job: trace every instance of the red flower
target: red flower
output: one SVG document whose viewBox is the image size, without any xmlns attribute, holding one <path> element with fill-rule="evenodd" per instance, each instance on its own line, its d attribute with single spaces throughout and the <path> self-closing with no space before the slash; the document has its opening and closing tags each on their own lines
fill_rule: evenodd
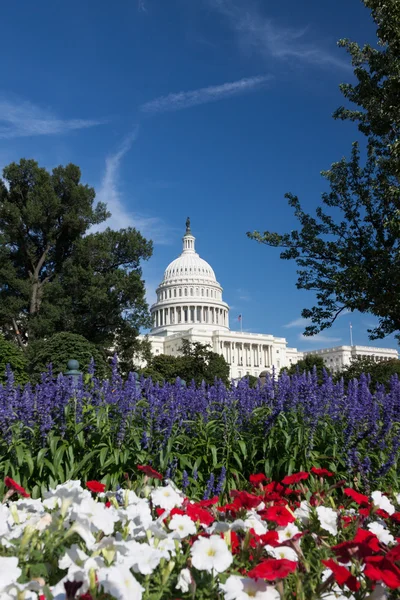
<svg viewBox="0 0 400 600">
<path fill-rule="evenodd" d="M 263 518 L 275 522 L 277 525 L 285 527 L 290 523 L 295 522 L 295 517 L 285 506 L 281 506 L 277 505 L 279 506 L 274 506 L 267 508 L 261 512 Z"/>
<path fill-rule="evenodd" d="M 400 561 L 400 544 L 397 544 L 397 545 L 391 548 L 386 554 L 386 558 L 391 561 L 395 562 Z"/>
<path fill-rule="evenodd" d="M 209 507 L 218 503 L 219 499 L 219 497 L 218 496 L 214 496 L 213 498 L 206 500 L 201 500 L 197 503 L 202 507 L 205 508 Z"/>
<path fill-rule="evenodd" d="M 195 522 L 200 521 L 201 525 L 205 526 L 209 526 L 213 523 L 215 519 L 213 515 L 207 510 L 203 508 L 198 504 L 191 504 L 189 503 L 186 510 L 186 514 L 190 517 L 191 520 Z"/>
<path fill-rule="evenodd" d="M 273 581 L 277 579 L 283 579 L 296 570 L 297 566 L 297 562 L 284 559 L 266 559 L 246 574 L 252 578 L 257 578 L 266 579 L 270 581 Z"/>
<path fill-rule="evenodd" d="M 350 562 L 356 556 L 358 559 L 367 557 L 372 555 L 372 554 L 381 550 L 377 536 L 371 532 L 362 529 L 358 529 L 353 540 L 341 543 L 331 548 L 335 553 L 338 561 L 344 563 Z"/>
<path fill-rule="evenodd" d="M 267 493 L 274 493 L 281 494 L 283 493 L 285 488 L 279 483 L 274 481 L 264 486 L 264 491 Z"/>
<path fill-rule="evenodd" d="M 137 467 L 140 471 L 144 472 L 146 476 L 157 479 L 162 480 L 163 478 L 164 477 L 150 466 L 146 465 L 138 465 Z"/>
<path fill-rule="evenodd" d="M 301 482 L 300 481 L 308 479 L 309 475 L 309 473 L 305 472 L 298 472 L 300 473 L 296 473 L 287 476 L 282 479 L 282 483 L 285 485 L 289 485 L 297 483 Z"/>
<path fill-rule="evenodd" d="M 375 512 L 375 514 L 379 516 L 384 519 L 390 518 L 389 517 L 389 515 L 385 510 L 381 509 L 377 509 Z"/>
<path fill-rule="evenodd" d="M 86 487 L 91 491 L 96 493 L 100 493 L 105 491 L 106 487 L 106 485 L 99 482 L 95 480 L 91 480 L 93 481 L 89 481 L 86 483 Z"/>
<path fill-rule="evenodd" d="M 328 559 L 326 560 L 322 560 L 322 563 L 332 571 L 336 582 L 340 585 L 346 585 L 351 591 L 356 592 L 360 587 L 360 582 L 356 578 L 347 568 L 342 566 L 338 564 L 332 559 Z"/>
<path fill-rule="evenodd" d="M 344 493 L 360 506 L 364 505 L 368 506 L 369 502 L 369 498 L 366 496 L 362 494 L 351 488 L 344 488 Z"/>
<path fill-rule="evenodd" d="M 30 497 L 30 494 L 26 492 L 26 490 L 15 481 L 11 478 L 7 476 L 4 480 L 5 485 L 10 489 L 12 489 L 17 493 L 26 498 Z"/>
<path fill-rule="evenodd" d="M 400 587 L 400 569 L 393 563 L 382 556 L 373 556 L 366 558 L 366 566 L 363 574 L 373 581 L 381 581 L 391 589 L 396 589 Z"/>
<path fill-rule="evenodd" d="M 312 473 L 318 476 L 323 477 L 323 476 L 330 477 L 334 475 L 334 473 L 327 470 L 328 469 L 312 467 L 311 470 Z"/>
<path fill-rule="evenodd" d="M 260 473 L 256 474 L 254 474 L 250 475 L 249 480 L 251 484 L 257 485 L 262 482 L 267 480 L 267 478 L 264 474 Z"/>
<path fill-rule="evenodd" d="M 259 506 L 263 499 L 259 496 L 251 494 L 245 491 L 231 490 L 231 496 L 234 497 L 234 504 L 237 505 L 237 509 L 242 508 L 246 508 L 244 509 L 250 510 Z"/>
<path fill-rule="evenodd" d="M 260 541 L 265 545 L 269 545 L 273 547 L 276 547 L 280 545 L 278 532 L 274 530 L 271 530 L 266 533 L 259 536 Z"/>
<path fill-rule="evenodd" d="M 400 512 L 396 512 L 391 515 L 391 519 L 398 523 L 400 523 Z"/>
</svg>

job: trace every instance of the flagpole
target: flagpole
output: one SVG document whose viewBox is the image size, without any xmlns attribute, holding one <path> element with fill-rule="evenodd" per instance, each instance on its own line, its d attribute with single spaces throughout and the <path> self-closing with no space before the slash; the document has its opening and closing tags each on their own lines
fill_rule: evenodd
<svg viewBox="0 0 400 600">
<path fill-rule="evenodd" d="M 241 314 L 241 321 L 240 319 L 241 329 L 241 334 L 243 331 L 243 317 Z"/>
<path fill-rule="evenodd" d="M 350 343 L 352 347 L 353 345 L 353 340 L 352 329 L 352 325 L 350 321 Z"/>
</svg>

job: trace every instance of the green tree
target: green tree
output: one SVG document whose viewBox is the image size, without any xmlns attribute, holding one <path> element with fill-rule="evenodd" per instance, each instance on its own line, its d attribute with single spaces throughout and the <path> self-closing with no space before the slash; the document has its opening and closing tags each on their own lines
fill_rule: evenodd
<svg viewBox="0 0 400 600">
<path fill-rule="evenodd" d="M 26 383 L 28 381 L 27 370 L 27 361 L 24 352 L 13 343 L 5 339 L 3 335 L 0 334 L 0 383 L 4 383 L 6 378 L 5 376 L 7 364 L 11 367 L 16 382 L 22 384 Z"/>
<path fill-rule="evenodd" d="M 118 231 L 107 230 L 101 233 L 90 233 L 90 228 L 106 220 L 109 216 L 104 203 L 94 204 L 95 190 L 81 183 L 80 168 L 71 164 L 54 168 L 51 174 L 32 160 L 22 159 L 19 164 L 12 163 L 2 171 L 7 187 L 0 179 L 0 330 L 24 349 L 35 340 L 45 338 L 57 332 L 66 331 L 83 335 L 90 341 L 104 347 L 114 345 L 126 360 L 135 350 L 139 328 L 149 324 L 148 308 L 145 299 L 145 289 L 140 266 L 141 260 L 150 258 L 153 246 L 134 229 L 129 228 Z"/>
<path fill-rule="evenodd" d="M 67 363 L 70 359 L 74 359 L 78 361 L 82 372 L 86 372 L 91 361 L 93 359 L 95 363 L 95 373 L 98 378 L 106 378 L 109 374 L 109 368 L 106 355 L 98 347 L 91 343 L 81 335 L 64 332 L 55 334 L 45 340 L 36 340 L 30 344 L 27 354 L 29 362 L 29 373 L 34 379 L 38 379 L 41 373 L 46 372 L 50 363 L 54 374 L 64 373 L 67 369 Z"/>
<path fill-rule="evenodd" d="M 339 314 L 346 309 L 375 314 L 378 318 L 378 326 L 368 331 L 372 340 L 400 330 L 400 52 L 400 3 L 396 0 L 363 0 L 377 26 L 378 48 L 367 45 L 361 47 L 356 43 L 345 39 L 338 43 L 350 53 L 356 79 L 356 84 L 342 84 L 341 89 L 346 99 L 355 104 L 357 108 L 340 107 L 333 116 L 338 119 L 354 121 L 365 137 L 366 148 L 364 164 L 357 142 L 353 146 L 350 159 L 344 158 L 322 174 L 330 183 L 330 192 L 322 194 L 322 201 L 326 208 L 318 207 L 314 218 L 302 209 L 298 198 L 290 193 L 286 195 L 300 223 L 301 229 L 283 235 L 267 231 L 248 233 L 249 237 L 269 246 L 282 248 L 281 258 L 296 261 L 299 268 L 298 288 L 316 292 L 316 305 L 303 310 L 302 316 L 311 320 L 305 331 L 305 335 L 312 335 L 331 326 Z"/>
<path fill-rule="evenodd" d="M 204 345 L 198 342 L 192 343 L 187 340 L 183 340 L 180 350 L 181 356 L 160 355 L 154 356 L 149 362 L 147 367 L 143 372 L 145 376 L 150 376 L 156 381 L 165 380 L 171 382 L 175 381 L 178 376 L 189 384 L 193 379 L 198 386 L 203 380 L 208 384 L 214 383 L 215 378 L 220 379 L 228 386 L 229 380 L 229 366 L 225 361 L 224 357 L 210 350 L 208 345 Z"/>
<path fill-rule="evenodd" d="M 315 366 L 317 372 L 318 380 L 321 382 L 323 379 L 323 374 L 324 370 L 329 374 L 329 370 L 326 366 L 322 357 L 317 355 L 306 355 L 304 358 L 293 364 L 291 364 L 289 368 L 285 368 L 281 369 L 281 373 L 285 372 L 289 375 L 293 375 L 297 373 L 309 372 L 313 372 Z"/>
<path fill-rule="evenodd" d="M 357 357 L 346 367 L 339 373 L 335 377 L 336 380 L 343 378 L 346 386 L 352 379 L 359 379 L 362 374 L 369 375 L 370 377 L 370 385 L 371 389 L 375 389 L 378 384 L 383 384 L 388 390 L 391 378 L 395 375 L 400 376 L 400 360 L 393 359 L 388 361 L 376 362 L 372 359 L 367 357 Z"/>
</svg>

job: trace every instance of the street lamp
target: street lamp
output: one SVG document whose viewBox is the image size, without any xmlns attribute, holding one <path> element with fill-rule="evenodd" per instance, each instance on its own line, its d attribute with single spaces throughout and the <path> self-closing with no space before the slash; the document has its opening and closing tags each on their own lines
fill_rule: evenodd
<svg viewBox="0 0 400 600">
<path fill-rule="evenodd" d="M 72 378 L 74 387 L 78 385 L 80 377 L 81 377 L 82 373 L 79 369 L 79 364 L 78 360 L 70 359 L 67 364 L 67 371 L 65 372 L 65 376 L 69 376 Z"/>
</svg>

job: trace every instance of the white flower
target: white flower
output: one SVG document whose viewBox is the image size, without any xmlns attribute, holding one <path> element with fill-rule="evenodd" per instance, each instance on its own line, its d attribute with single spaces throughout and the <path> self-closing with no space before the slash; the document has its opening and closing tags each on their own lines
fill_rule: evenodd
<svg viewBox="0 0 400 600">
<path fill-rule="evenodd" d="M 387 497 L 382 494 L 382 492 L 378 491 L 374 491 L 371 495 L 374 505 L 381 509 L 385 511 L 390 515 L 391 515 L 395 512 L 395 508 L 393 504 L 391 503 Z"/>
<path fill-rule="evenodd" d="M 195 541 L 191 549 L 192 561 L 192 565 L 199 570 L 205 570 L 210 573 L 216 571 L 220 573 L 226 570 L 231 564 L 233 560 L 233 557 L 227 546 L 226 542 L 218 536 L 213 535 L 209 538 L 202 537 Z"/>
<path fill-rule="evenodd" d="M 225 584 L 220 584 L 220 588 L 223 590 L 225 600 L 245 600 L 249 598 L 255 598 L 258 600 L 279 600 L 280 598 L 279 592 L 272 586 L 267 584 L 267 582 L 261 579 L 256 579 L 258 580 L 232 575 L 227 580 Z"/>
<path fill-rule="evenodd" d="M 264 548 L 270 555 L 277 559 L 285 559 L 296 562 L 298 561 L 298 556 L 294 549 L 286 546 L 273 547 L 268 545 L 267 544 Z"/>
<path fill-rule="evenodd" d="M 97 531 L 101 531 L 106 535 L 111 535 L 114 530 L 114 525 L 119 519 L 118 513 L 114 507 L 107 508 L 103 503 L 95 501 L 91 496 L 82 500 L 79 504 L 75 504 L 72 509 L 70 518 L 79 521 L 87 521 L 95 527 Z"/>
<path fill-rule="evenodd" d="M 244 520 L 245 529 L 249 529 L 253 528 L 257 535 L 262 535 L 267 532 L 267 528 L 261 518 L 254 512 L 248 512 L 245 521 Z"/>
<path fill-rule="evenodd" d="M 116 598 L 116 600 L 141 600 L 144 589 L 134 577 L 128 568 L 119 566 L 117 567 L 113 567 L 100 569 L 97 573 L 98 582 L 103 588 L 105 592 Z"/>
<path fill-rule="evenodd" d="M 285 527 L 277 530 L 279 543 L 282 543 L 291 539 L 295 536 L 301 531 L 299 529 L 295 524 L 291 523 Z"/>
<path fill-rule="evenodd" d="M 333 535 L 337 535 L 337 513 L 332 509 L 328 507 L 320 506 L 316 508 L 317 515 L 320 522 L 321 528 Z"/>
<path fill-rule="evenodd" d="M 170 510 L 176 506 L 181 506 L 184 500 L 182 496 L 175 491 L 171 485 L 163 486 L 156 487 L 151 493 L 151 497 L 154 505 L 162 508 L 166 510 Z"/>
<path fill-rule="evenodd" d="M 59 559 L 58 564 L 59 568 L 63 570 L 68 568 L 75 564 L 80 566 L 89 558 L 87 554 L 82 550 L 81 550 L 77 544 L 73 544 L 70 548 L 67 549 L 65 554 Z"/>
<path fill-rule="evenodd" d="M 175 531 L 176 534 L 181 540 L 189 535 L 192 535 L 196 533 L 196 527 L 193 521 L 186 515 L 181 515 L 177 514 L 172 517 L 168 526 L 171 530 Z"/>
<path fill-rule="evenodd" d="M 399 505 L 400 503 L 400 494 L 397 494 L 396 496 L 396 500 Z"/>
<path fill-rule="evenodd" d="M 135 572 L 139 572 L 144 575 L 148 575 L 152 573 L 158 566 L 162 558 L 164 553 L 160 550 L 152 547 L 147 544 L 141 544 L 137 543 L 137 552 L 134 557 L 128 555 L 127 560 L 131 560 L 132 564 L 132 567 Z"/>
<path fill-rule="evenodd" d="M 189 570 L 190 569 L 185 568 L 183 569 L 182 569 L 179 575 L 178 580 L 176 587 L 176 589 L 181 590 L 183 594 L 189 591 L 192 580 L 191 574 Z"/>
<path fill-rule="evenodd" d="M 376 535 L 380 542 L 385 544 L 387 545 L 394 542 L 394 538 L 392 534 L 382 525 L 376 522 L 375 522 L 368 524 L 368 529 L 373 533 Z"/>
<path fill-rule="evenodd" d="M 4 590 L 8 586 L 15 583 L 20 576 L 22 572 L 18 565 L 18 557 L 0 557 L 0 591 Z"/>
<path fill-rule="evenodd" d="M 310 515 L 310 508 L 307 502 L 306 501 L 302 501 L 299 506 L 294 512 L 295 517 L 300 520 L 303 524 L 308 524 Z"/>
</svg>

